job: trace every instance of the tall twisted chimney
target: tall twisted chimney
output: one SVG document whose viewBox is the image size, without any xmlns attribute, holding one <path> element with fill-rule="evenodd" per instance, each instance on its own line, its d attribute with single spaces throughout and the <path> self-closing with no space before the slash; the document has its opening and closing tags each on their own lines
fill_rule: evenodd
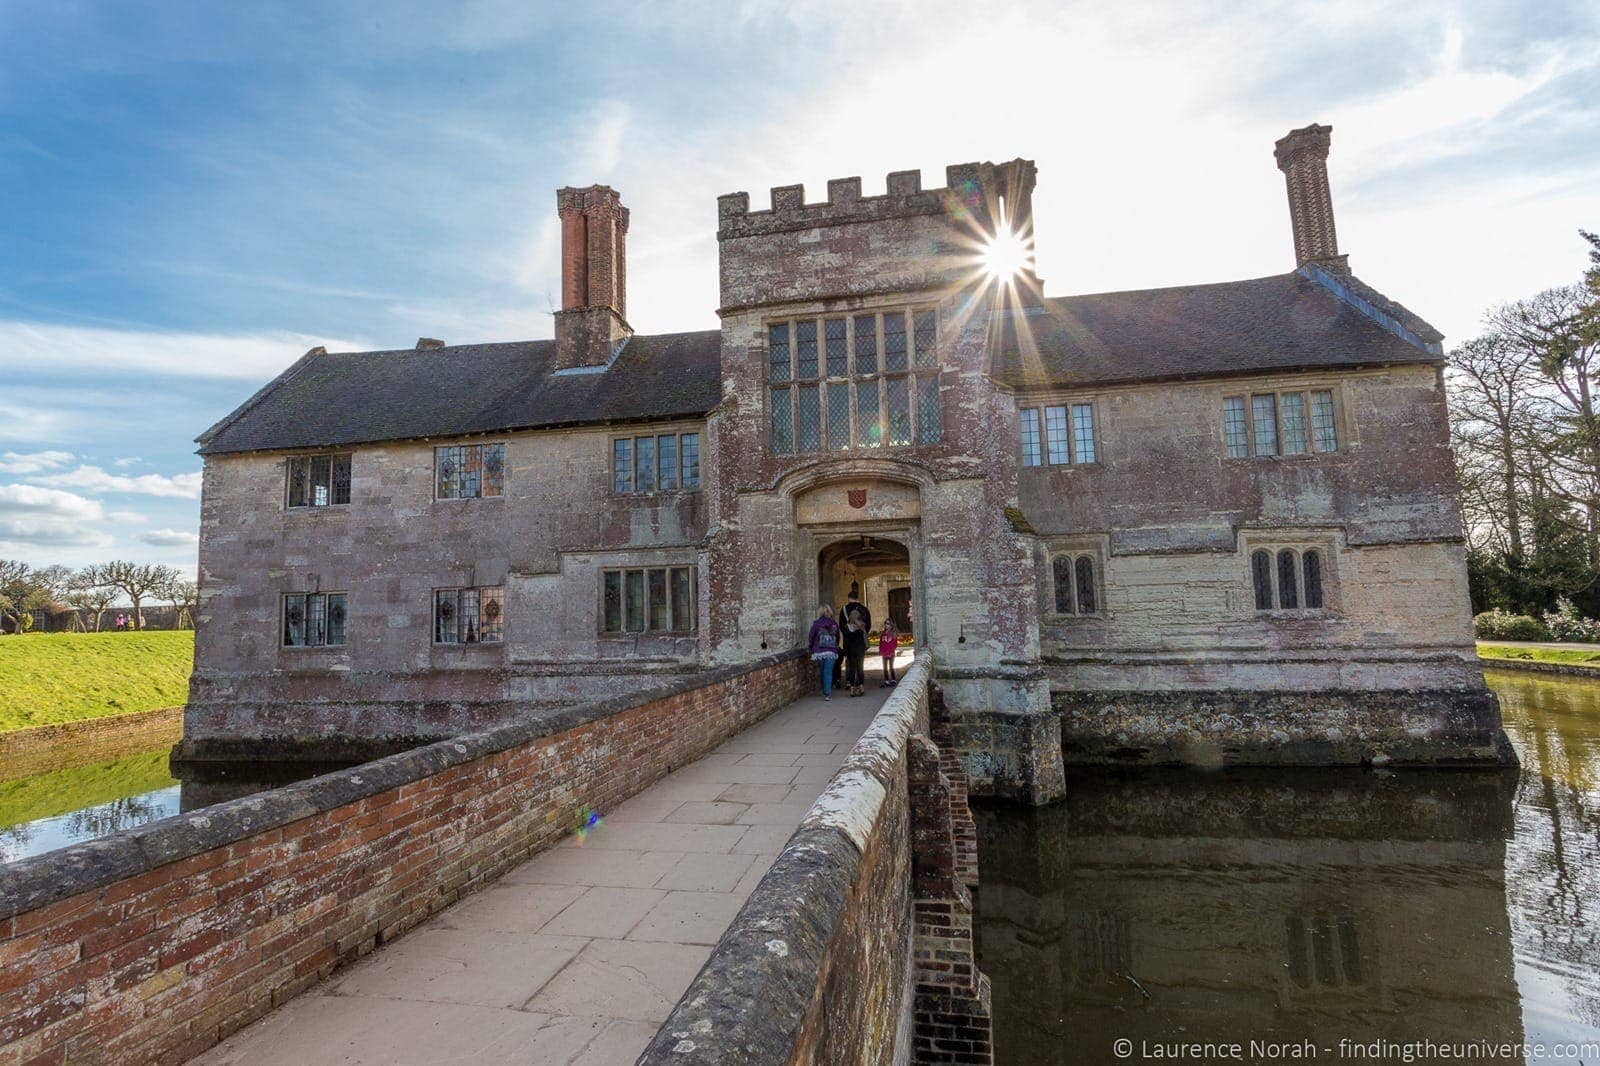
<svg viewBox="0 0 1600 1066">
<path fill-rule="evenodd" d="M 601 184 L 584 188 L 564 187 L 557 192 L 558 215 L 561 221 L 562 309 L 556 313 L 557 369 L 604 365 L 632 332 L 625 319 L 625 243 L 629 217 L 617 191 Z"/>
<path fill-rule="evenodd" d="M 1285 174 L 1297 268 L 1312 262 L 1335 273 L 1350 273 L 1347 257 L 1339 253 L 1326 163 L 1331 143 L 1331 126 L 1314 124 L 1292 131 L 1275 143 L 1275 156 L 1279 169 Z"/>
</svg>

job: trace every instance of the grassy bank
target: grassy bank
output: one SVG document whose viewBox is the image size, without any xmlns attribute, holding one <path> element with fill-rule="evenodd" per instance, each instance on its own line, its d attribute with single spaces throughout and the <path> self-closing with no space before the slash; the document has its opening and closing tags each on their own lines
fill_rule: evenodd
<svg viewBox="0 0 1600 1066">
<path fill-rule="evenodd" d="M 1480 657 L 1518 661 L 1529 661 L 1591 668 L 1600 673 L 1600 652 L 1587 648 L 1547 648 L 1510 646 L 1487 643 L 1479 643 L 1476 648 Z"/>
<path fill-rule="evenodd" d="M 68 722 L 87 718 L 173 706 L 185 703 L 193 656 L 193 631 L 147 631 L 91 634 L 36 634 L 0 637 L 0 731 Z"/>
</svg>

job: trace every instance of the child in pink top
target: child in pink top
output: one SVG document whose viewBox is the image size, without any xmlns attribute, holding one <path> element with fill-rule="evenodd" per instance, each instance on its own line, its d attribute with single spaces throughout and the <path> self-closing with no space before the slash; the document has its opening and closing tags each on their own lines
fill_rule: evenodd
<svg viewBox="0 0 1600 1066">
<path fill-rule="evenodd" d="M 894 661 L 898 645 L 898 634 L 894 623 L 891 619 L 885 621 L 880 633 L 879 652 L 882 658 L 885 679 L 879 687 L 891 687 L 897 685 Z"/>
</svg>

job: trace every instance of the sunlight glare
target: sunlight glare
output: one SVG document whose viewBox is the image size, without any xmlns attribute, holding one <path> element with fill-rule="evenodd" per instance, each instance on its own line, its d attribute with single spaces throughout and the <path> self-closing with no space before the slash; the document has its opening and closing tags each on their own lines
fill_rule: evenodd
<svg viewBox="0 0 1600 1066">
<path fill-rule="evenodd" d="M 997 280 L 1010 280 L 1031 265 L 1031 252 L 1026 241 L 1017 234 L 1007 225 L 1003 223 L 998 232 L 989 238 L 983 250 L 982 261 L 984 269 L 991 278 Z"/>
</svg>

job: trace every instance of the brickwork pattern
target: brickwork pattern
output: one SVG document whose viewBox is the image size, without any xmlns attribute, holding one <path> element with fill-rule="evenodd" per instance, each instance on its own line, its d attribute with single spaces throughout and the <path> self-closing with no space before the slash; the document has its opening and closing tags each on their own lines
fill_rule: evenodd
<svg viewBox="0 0 1600 1066">
<path fill-rule="evenodd" d="M 95 862 L 124 846 L 116 836 L 13 865 L 0 890 L 0 1062 L 179 1062 L 210 1046 L 355 958 L 386 942 L 566 835 L 592 810 L 606 810 L 799 695 L 810 680 L 810 662 L 787 656 L 697 687 L 680 688 L 597 717 L 568 712 L 577 725 L 495 750 L 492 734 L 462 738 L 282 790 L 243 799 L 124 836 L 149 857 L 148 868 L 106 883 L 94 883 Z M 381 781 L 402 767 L 445 767 L 412 775 L 404 783 L 317 810 L 318 789 L 362 789 L 364 776 Z M 201 850 L 184 846 L 216 824 L 243 827 L 233 838 Z M 52 894 L 77 876 L 95 887 L 64 898 Z M 276 809 L 312 812 L 271 820 Z"/>
<path fill-rule="evenodd" d="M 181 739 L 184 708 L 172 707 L 148 711 L 102 717 L 0 733 L 0 765 L 6 779 L 94 764 L 172 744 Z"/>
</svg>

